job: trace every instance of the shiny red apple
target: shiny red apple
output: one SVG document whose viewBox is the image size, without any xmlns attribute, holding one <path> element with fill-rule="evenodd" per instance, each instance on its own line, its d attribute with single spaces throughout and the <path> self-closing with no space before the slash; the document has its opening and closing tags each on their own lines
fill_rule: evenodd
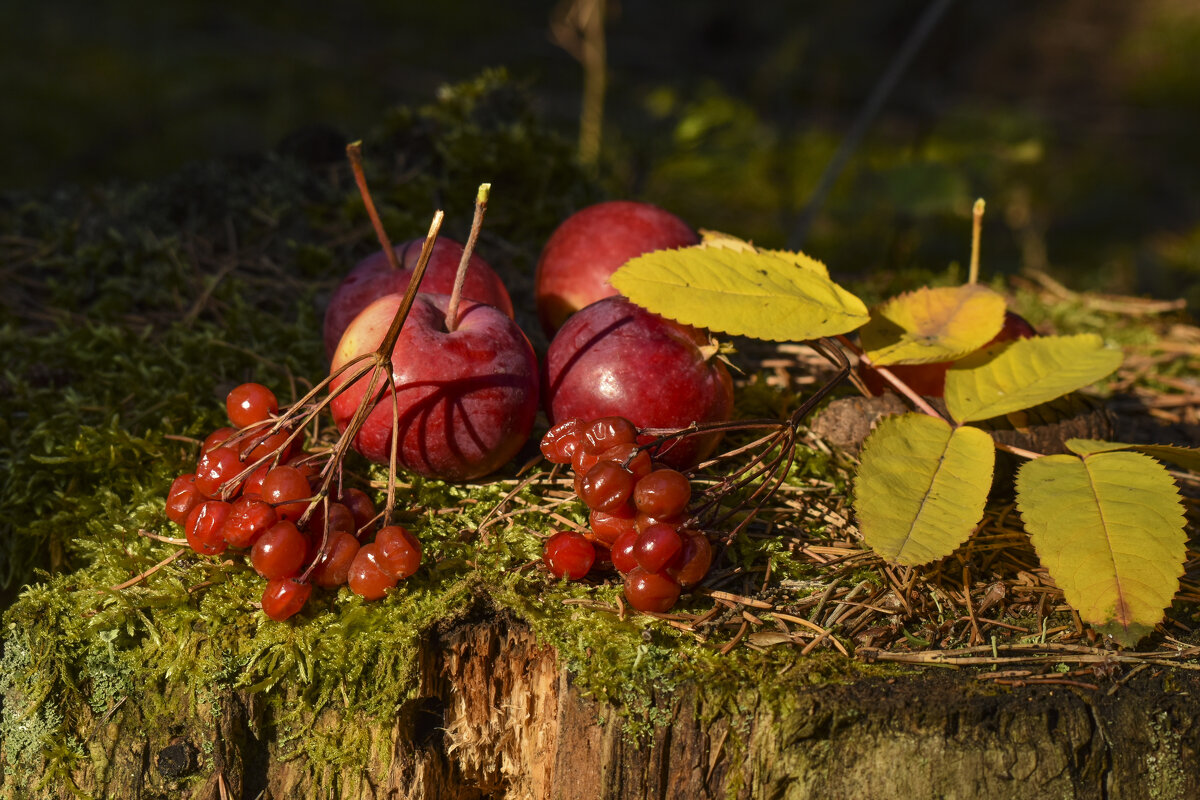
<svg viewBox="0 0 1200 800">
<path fill-rule="evenodd" d="M 446 327 L 447 295 L 419 293 L 392 351 L 392 379 L 398 410 L 398 465 L 418 474 L 450 481 L 466 481 L 492 473 L 512 458 L 528 438 L 537 413 L 539 392 L 537 364 L 533 349 L 516 322 L 492 305 L 464 301 L 459 310 L 459 323 L 453 332 Z M 346 330 L 333 355 L 331 375 L 356 356 L 378 349 L 402 299 L 395 293 L 376 300 L 359 314 Z M 384 387 L 377 389 L 369 415 L 353 442 L 354 448 L 375 463 L 388 464 L 393 430 L 393 394 Z M 338 430 L 345 430 L 368 388 L 369 374 L 358 379 L 332 400 L 331 407 Z M 351 377 L 345 373 L 333 381 L 330 391 L 336 391 Z"/>
<path fill-rule="evenodd" d="M 727 368 L 715 355 L 704 332 L 660 317 L 619 296 L 603 298 L 572 315 L 554 337 L 546 355 L 544 404 L 552 424 L 572 418 L 590 420 L 613 416 L 625 417 L 640 428 L 683 428 L 693 423 L 729 420 L 733 410 L 732 382 Z M 676 467 L 688 467 L 713 452 L 721 436 L 715 432 L 678 439 L 657 458 Z"/>
<path fill-rule="evenodd" d="M 385 295 L 405 292 L 422 249 L 424 238 L 416 238 L 393 247 L 402 269 L 397 270 L 391 266 L 385 252 L 380 250 L 360 261 L 341 282 L 332 295 L 324 317 L 324 342 L 327 357 L 331 358 L 347 326 L 368 304 Z M 476 253 L 471 254 L 463 287 L 463 298 L 494 306 L 510 317 L 514 316 L 513 306 L 505 285 L 489 264 Z M 463 245 L 444 236 L 437 239 L 421 283 L 421 292 L 450 294 L 464 249 Z"/>
<path fill-rule="evenodd" d="M 535 277 L 535 302 L 543 329 L 550 337 L 571 314 L 601 298 L 618 294 L 607 282 L 612 273 L 630 259 L 654 250 L 691 246 L 699 241 L 696 232 L 679 217 L 654 205 L 642 202 L 618 200 L 601 203 L 584 208 L 564 220 L 548 239 L 540 256 Z"/>
</svg>

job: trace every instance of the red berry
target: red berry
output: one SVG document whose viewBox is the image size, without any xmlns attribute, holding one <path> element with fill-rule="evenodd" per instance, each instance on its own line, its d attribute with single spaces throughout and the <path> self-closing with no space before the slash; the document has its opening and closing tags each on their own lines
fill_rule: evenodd
<svg viewBox="0 0 1200 800">
<path fill-rule="evenodd" d="M 247 477 L 242 486 L 242 495 L 249 495 L 254 494 L 262 496 L 262 485 L 266 475 L 272 466 L 268 463 L 262 465 L 257 468 Z"/>
<path fill-rule="evenodd" d="M 269 580 L 298 576 L 305 562 L 309 545 L 308 539 L 290 520 L 281 520 L 259 536 L 251 549 L 251 564 L 258 573 Z"/>
<path fill-rule="evenodd" d="M 600 460 L 599 454 L 589 452 L 581 446 L 576 449 L 572 458 L 572 467 L 575 473 L 577 482 Z M 578 486 L 576 490 L 578 494 Z"/>
<path fill-rule="evenodd" d="M 287 619 L 299 612 L 306 603 L 312 592 L 312 585 L 308 583 L 301 583 L 291 578 L 283 578 L 269 581 L 264 589 L 262 597 L 262 607 L 265 614 L 273 620 L 280 621 Z"/>
<path fill-rule="evenodd" d="M 683 547 L 683 540 L 674 526 L 659 523 L 649 527 L 639 535 L 634 548 L 634 555 L 639 566 L 650 572 L 657 572 L 665 568 Z"/>
<path fill-rule="evenodd" d="M 635 516 L 625 508 L 614 512 L 608 512 L 592 510 L 589 515 L 589 527 L 596 540 L 605 545 L 611 547 L 621 535 L 632 531 L 636 536 Z"/>
<path fill-rule="evenodd" d="M 357 528 L 353 514 L 344 504 L 332 501 L 328 506 L 328 513 L 324 503 L 318 504 L 307 524 L 307 529 L 313 537 L 319 541 L 326 531 L 326 519 L 328 519 L 328 530 L 330 537 L 335 532 L 347 532 L 354 534 Z"/>
<path fill-rule="evenodd" d="M 219 446 L 202 454 L 197 464 L 195 485 L 207 498 L 216 498 L 221 495 L 226 483 L 239 474 L 245 466 L 241 461 L 236 449 L 226 446 Z M 232 497 L 232 491 L 228 494 Z"/>
<path fill-rule="evenodd" d="M 374 540 L 379 552 L 378 561 L 382 569 L 397 580 L 403 580 L 415 573 L 421 562 L 422 550 L 419 541 L 405 527 L 398 525 L 389 525 L 379 530 Z"/>
<path fill-rule="evenodd" d="M 296 441 L 288 442 L 291 432 L 285 429 L 274 433 L 266 433 L 270 426 L 265 426 L 262 430 L 247 436 L 241 443 L 241 451 L 246 461 L 253 462 L 268 456 L 272 456 L 278 453 L 280 461 L 286 461 L 297 447 Z"/>
<path fill-rule="evenodd" d="M 573 531 L 562 531 L 547 539 L 544 548 L 543 561 L 550 572 L 557 577 L 572 580 L 578 580 L 586 576 L 595 561 L 596 553 L 593 544 L 580 533 Z"/>
<path fill-rule="evenodd" d="M 638 566 L 634 551 L 639 534 L 635 531 L 628 531 L 623 533 L 613 542 L 610 553 L 613 566 L 622 574 L 627 574 Z"/>
<path fill-rule="evenodd" d="M 203 555 L 218 555 L 226 549 L 227 545 L 221 533 L 221 528 L 231 510 L 231 504 L 220 500 L 208 500 L 198 505 L 190 512 L 185 524 L 185 533 L 187 541 L 192 550 Z"/>
<path fill-rule="evenodd" d="M 234 388 L 226 397 L 226 409 L 231 422 L 240 429 L 265 421 L 278 412 L 279 406 L 275 394 L 267 387 L 257 383 L 244 383 Z"/>
<path fill-rule="evenodd" d="M 637 438 L 637 430 L 633 423 L 623 417 L 617 416 L 607 416 L 596 419 L 583 430 L 580 443 L 583 448 L 591 453 L 599 454 L 615 445 L 635 443 Z"/>
<path fill-rule="evenodd" d="M 173 482 L 169 490 L 166 502 L 166 514 L 169 519 L 178 524 L 183 525 L 192 509 L 204 501 L 205 497 L 195 485 L 195 473 L 189 473 L 177 477 Z"/>
<path fill-rule="evenodd" d="M 611 512 L 627 507 L 629 500 L 633 493 L 636 479 L 633 473 L 621 467 L 618 463 L 611 461 L 600 461 L 583 476 L 579 484 L 578 496 L 592 509 Z"/>
<path fill-rule="evenodd" d="M 367 493 L 360 489 L 354 488 L 348 488 L 343 490 L 339 497 L 339 501 L 351 511 L 355 524 L 355 533 L 364 528 L 372 522 L 377 514 L 374 502 Z"/>
<path fill-rule="evenodd" d="M 683 525 L 684 519 L 682 515 L 667 517 L 654 517 L 640 511 L 635 513 L 634 525 L 639 534 L 644 532 L 654 525 L 663 524 L 667 525 L 675 529 L 679 529 Z"/>
<path fill-rule="evenodd" d="M 540 444 L 540 449 L 544 457 L 553 463 L 562 464 L 570 464 L 580 442 L 580 429 L 583 424 L 582 419 L 572 418 L 559 423 L 550 428 L 542 438 Z"/>
<path fill-rule="evenodd" d="M 639 449 L 636 444 L 626 443 L 612 446 L 599 454 L 599 460 L 616 462 L 633 473 L 635 477 L 639 479 L 649 473 L 655 468 L 650 455 L 647 451 Z"/>
<path fill-rule="evenodd" d="M 222 427 L 215 430 L 206 437 L 201 447 L 201 454 L 205 453 L 215 448 L 224 444 L 231 436 L 237 432 L 235 428 L 231 427 Z"/>
<path fill-rule="evenodd" d="M 299 519 L 307 509 L 312 493 L 307 477 L 299 470 L 292 466 L 282 465 L 269 470 L 263 481 L 262 488 L 263 498 L 275 506 L 280 518 L 294 521 Z"/>
<path fill-rule="evenodd" d="M 699 583 L 707 575 L 712 563 L 713 553 L 711 542 L 703 532 L 690 529 L 683 529 L 679 531 L 683 544 L 679 552 L 666 567 L 665 572 L 679 582 L 682 587 L 689 588 Z"/>
<path fill-rule="evenodd" d="M 655 518 L 666 518 L 680 515 L 686 508 L 691 498 L 691 488 L 689 479 L 682 473 L 670 468 L 661 468 L 651 472 L 637 481 L 633 497 L 635 505 L 638 511 Z"/>
<path fill-rule="evenodd" d="M 337 531 L 332 534 L 318 558 L 316 566 L 311 574 L 311 578 L 317 585 L 327 589 L 334 589 L 347 583 L 351 565 L 360 547 L 359 542 L 352 533 Z"/>
<path fill-rule="evenodd" d="M 255 494 L 244 494 L 232 503 L 231 512 L 223 524 L 221 533 L 225 541 L 231 546 L 239 548 L 251 547 L 259 537 L 278 521 L 278 516 L 273 506 Z"/>
<path fill-rule="evenodd" d="M 390 588 L 396 585 L 397 580 L 385 571 L 380 562 L 380 555 L 378 547 L 374 542 L 360 546 L 351 564 L 347 582 L 352 591 L 367 600 L 376 600 L 382 598 Z"/>
<path fill-rule="evenodd" d="M 666 613 L 676 604 L 681 592 L 681 586 L 668 575 L 658 572 L 651 572 L 639 567 L 630 571 L 625 577 L 624 588 L 625 597 L 632 607 L 643 612 Z"/>
</svg>

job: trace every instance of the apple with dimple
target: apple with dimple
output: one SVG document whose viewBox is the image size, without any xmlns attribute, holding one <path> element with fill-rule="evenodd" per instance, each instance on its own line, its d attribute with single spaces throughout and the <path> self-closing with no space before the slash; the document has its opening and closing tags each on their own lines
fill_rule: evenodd
<svg viewBox="0 0 1200 800">
<path fill-rule="evenodd" d="M 691 424 L 729 420 L 734 408 L 731 376 L 702 331 L 659 317 L 619 295 L 597 301 L 571 316 L 558 332 L 546 353 L 544 402 L 551 424 L 574 418 L 592 420 L 604 417 L 624 417 L 640 428 L 684 428 Z M 707 433 L 677 439 L 655 458 L 678 469 L 693 465 L 714 451 L 721 434 Z"/>
<path fill-rule="evenodd" d="M 425 240 L 422 236 L 393 247 L 401 269 L 394 269 L 382 249 L 359 262 L 342 281 L 332 295 L 324 317 L 324 342 L 327 356 L 331 357 L 348 325 L 370 303 L 382 296 L 395 293 L 403 295 L 407 289 Z M 489 264 L 476 253 L 472 253 L 464 280 L 463 295 L 465 299 L 492 305 L 510 317 L 514 316 L 513 306 L 505 285 Z M 440 236 L 435 243 L 421 283 L 421 292 L 451 294 L 464 248 L 460 243 Z"/>
<path fill-rule="evenodd" d="M 955 361 L 945 361 L 925 364 L 903 364 L 887 365 L 887 369 L 920 396 L 943 397 L 946 374 Z M 997 343 L 1037 336 L 1036 330 L 1022 317 L 1011 311 L 1006 311 L 1001 330 L 984 347 Z M 874 395 L 879 395 L 894 388 L 874 367 L 859 363 L 858 372 L 868 390 Z"/>
<path fill-rule="evenodd" d="M 462 301 L 455 330 L 446 330 L 448 295 L 418 293 L 392 352 L 392 380 L 398 409 L 398 465 L 424 476 L 459 482 L 480 478 L 500 468 L 515 455 L 528 438 L 537 413 L 539 394 L 537 361 L 530 342 L 515 321 L 491 305 Z M 331 375 L 356 356 L 378 349 L 403 298 L 397 293 L 380 298 L 363 310 L 347 329 L 333 355 Z M 392 394 L 383 379 L 364 424 L 352 443 L 355 449 L 377 464 L 389 463 L 393 424 Z M 339 430 L 345 430 L 368 389 L 369 372 L 338 393 L 352 375 L 344 373 L 333 380 L 331 410 Z"/>
<path fill-rule="evenodd" d="M 570 315 L 601 298 L 618 294 L 608 281 L 611 274 L 632 258 L 655 250 L 685 247 L 698 243 L 699 239 L 695 231 L 679 217 L 661 208 L 645 202 L 619 200 L 600 203 L 582 209 L 564 220 L 547 240 L 538 262 L 535 279 L 535 300 L 541 325 L 548 336 L 552 336 Z"/>
</svg>

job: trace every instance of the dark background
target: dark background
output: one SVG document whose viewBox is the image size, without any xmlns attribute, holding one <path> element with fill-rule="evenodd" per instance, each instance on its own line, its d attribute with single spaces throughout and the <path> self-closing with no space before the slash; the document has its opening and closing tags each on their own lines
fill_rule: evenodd
<svg viewBox="0 0 1200 800">
<path fill-rule="evenodd" d="M 1200 300 L 1200 151 L 1194 133 L 1200 121 L 1200 5 L 1190 0 L 1019 0 L 1004 3 L 958 0 L 949 9 L 899 82 L 822 206 L 803 246 L 847 275 L 940 273 L 966 259 L 973 199 L 988 199 L 983 262 L 988 275 L 1042 268 L 1076 288 Z M 527 0 L 496 2 L 198 2 L 48 0 L 0 7 L 0 190 L 42 192 L 64 184 L 152 180 L 195 160 L 266 151 L 300 130 L 327 126 L 346 139 L 356 138 L 390 106 L 430 103 L 440 86 L 500 65 L 529 89 L 547 123 L 575 135 L 583 69 L 549 34 L 556 3 Z M 611 194 L 642 197 L 665 205 L 699 226 L 720 229 L 774 246 L 796 241 L 801 213 L 860 108 L 931 2 L 864 0 L 849 2 L 629 2 L 608 4 L 609 85 L 601 176 Z"/>
</svg>

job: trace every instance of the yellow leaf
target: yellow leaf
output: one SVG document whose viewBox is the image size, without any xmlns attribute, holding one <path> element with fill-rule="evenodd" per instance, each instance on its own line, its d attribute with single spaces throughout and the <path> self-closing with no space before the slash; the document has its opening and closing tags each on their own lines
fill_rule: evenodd
<svg viewBox="0 0 1200 800">
<path fill-rule="evenodd" d="M 802 268 L 808 269 L 827 277 L 829 276 L 828 268 L 824 263 L 801 252 L 772 249 L 757 248 L 751 243 L 726 233 L 705 229 L 700 229 L 701 246 L 720 247 L 746 252 L 760 252 L 778 257 L 791 262 Z"/>
<path fill-rule="evenodd" d="M 612 275 L 609 282 L 630 300 L 659 315 L 687 324 L 723 333 L 776 341 L 802 341 L 849 332 L 866 322 L 867 310 L 861 300 L 816 270 L 799 266 L 794 262 L 762 251 L 702 244 L 692 247 L 651 252 L 630 260 Z"/>
<path fill-rule="evenodd" d="M 1003 324 L 1005 301 L 1001 295 L 982 285 L 967 284 L 954 287 L 924 288 L 897 296 L 874 309 L 870 320 L 860 331 L 862 347 L 872 362 L 879 365 L 935 363 L 955 360 L 982 347 L 999 333 Z"/>
<path fill-rule="evenodd" d="M 862 535 L 869 546 L 890 563 L 917 566 L 948 555 L 969 537 L 981 518 L 992 481 L 995 456 L 994 443 L 988 434 L 974 427 L 953 428 L 942 419 L 916 413 L 885 418 L 866 440 L 856 478 L 854 507 Z"/>
<path fill-rule="evenodd" d="M 1017 505 L 1038 556 L 1068 601 L 1085 622 L 1115 637 L 1122 645 L 1133 646 L 1158 624 L 1177 591 L 1185 557 L 1184 511 L 1175 485 L 1166 469 L 1145 454 L 1131 452 L 1097 452 L 1087 456 L 1053 455 L 1023 463 L 1016 478 Z"/>
<path fill-rule="evenodd" d="M 944 397 L 948 411 L 955 420 L 964 422 L 988 419 L 1041 404 L 1101 380 L 1119 367 L 1123 357 L 1120 350 L 1105 348 L 1101 339 L 1093 333 L 1073 336 L 1051 336 L 1022 339 L 990 346 L 955 363 L 946 374 Z"/>
<path fill-rule="evenodd" d="M 1097 452 L 1106 452 L 1124 450 L 1132 450 L 1143 453 L 1162 461 L 1167 461 L 1192 472 L 1200 472 L 1200 449 L 1173 445 L 1116 443 L 1097 440 L 1072 438 L 1067 440 L 1065 444 L 1069 450 L 1082 456 Z"/>
</svg>

